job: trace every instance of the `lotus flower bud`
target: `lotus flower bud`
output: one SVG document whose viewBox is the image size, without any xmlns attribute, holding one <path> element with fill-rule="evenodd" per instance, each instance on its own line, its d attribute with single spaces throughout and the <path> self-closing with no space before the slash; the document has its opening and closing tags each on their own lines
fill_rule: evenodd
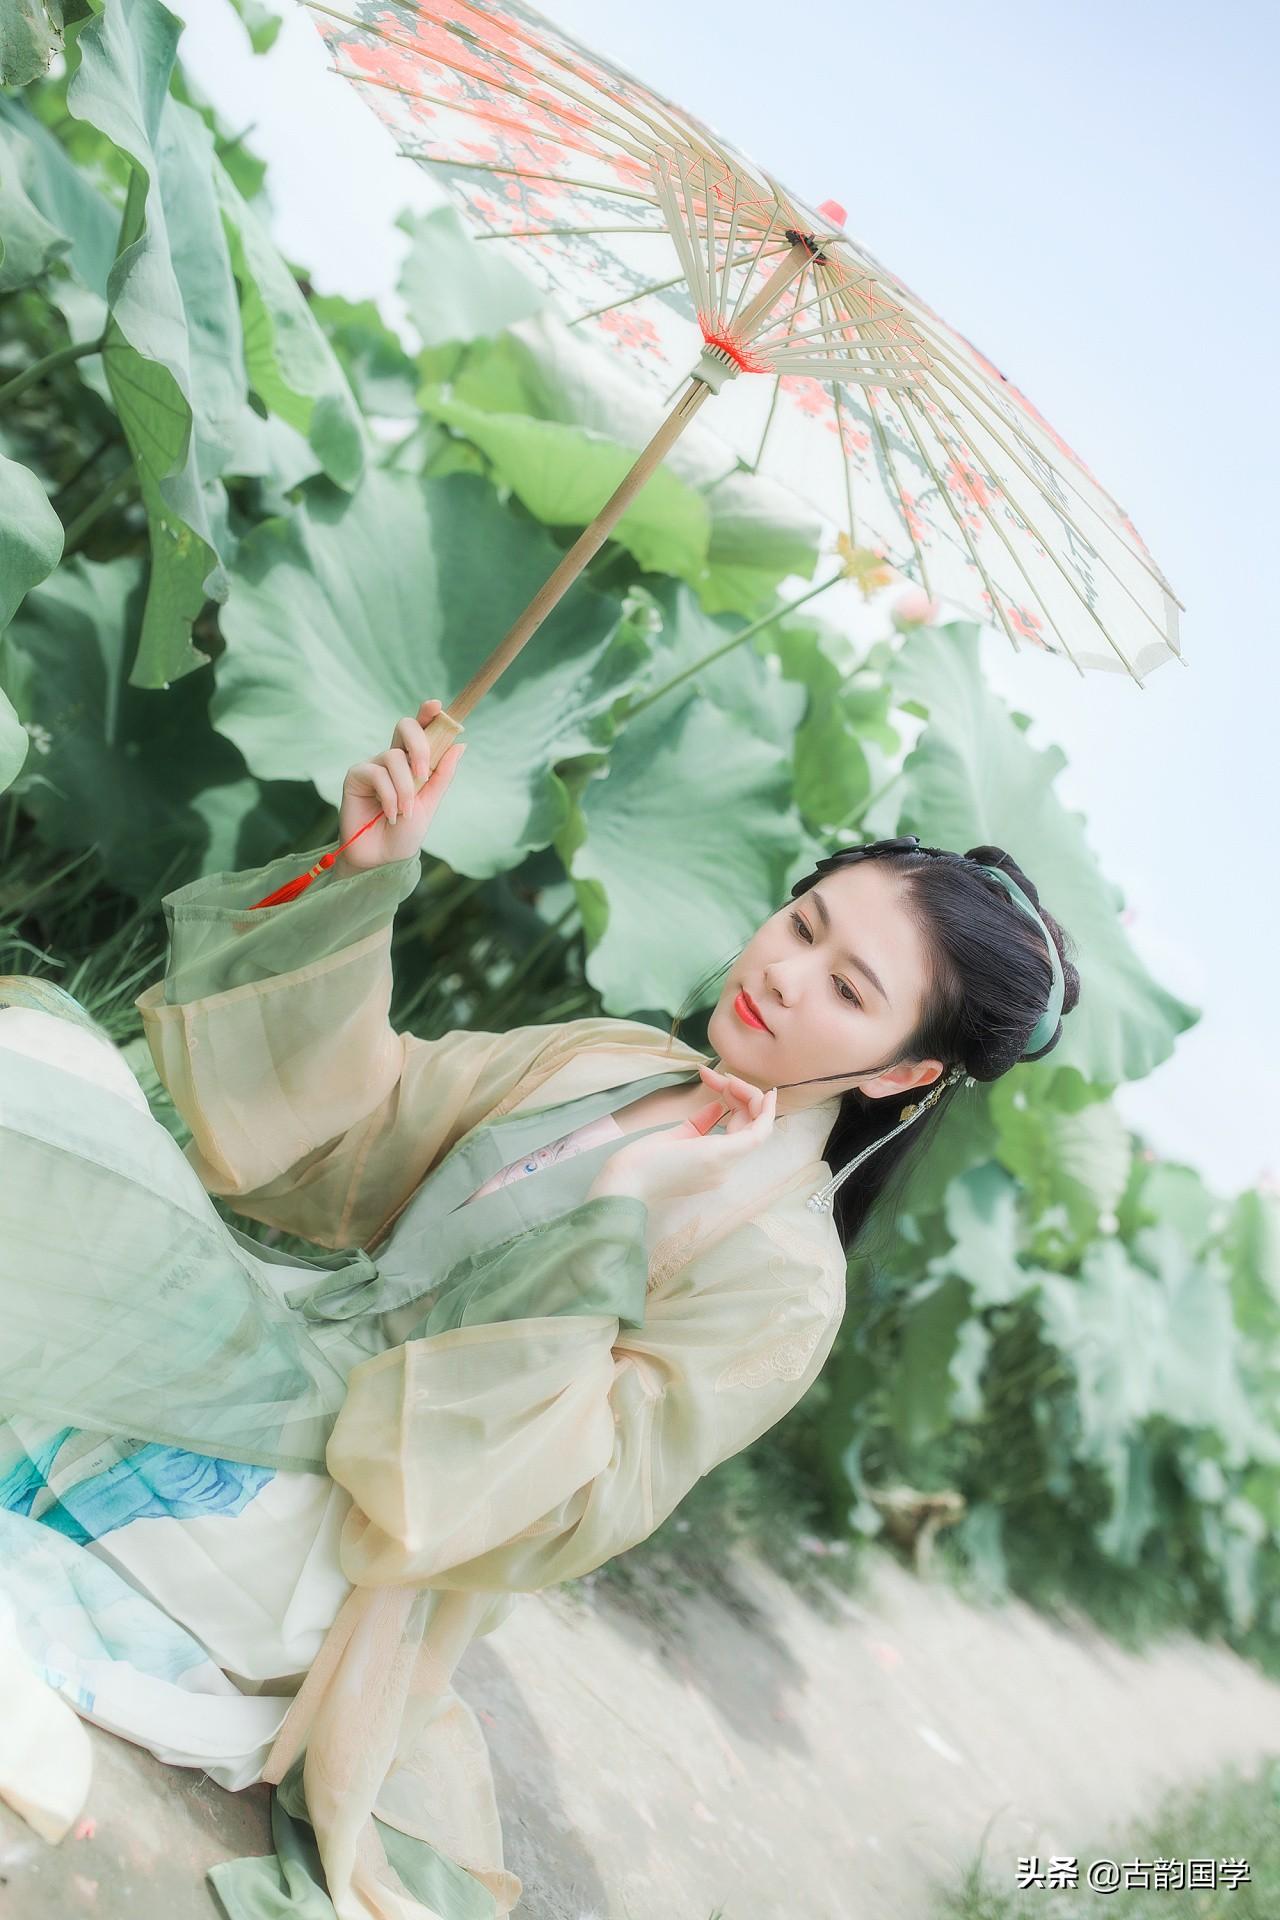
<svg viewBox="0 0 1280 1920">
<path fill-rule="evenodd" d="M 890 610 L 893 623 L 899 627 L 937 624 L 941 611 L 938 601 L 927 594 L 923 588 L 914 586 L 907 589 L 895 599 Z"/>
</svg>

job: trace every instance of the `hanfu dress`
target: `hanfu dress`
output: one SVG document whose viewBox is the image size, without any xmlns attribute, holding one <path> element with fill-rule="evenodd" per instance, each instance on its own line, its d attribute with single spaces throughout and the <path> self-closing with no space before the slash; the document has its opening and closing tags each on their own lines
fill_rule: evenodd
<svg viewBox="0 0 1280 1920">
<path fill-rule="evenodd" d="M 654 1089 L 691 1082 L 704 1055 L 643 1022 L 596 1018 L 427 1040 L 389 1025 L 393 914 L 420 878 L 420 857 L 340 878 L 328 869 L 296 900 L 253 912 L 250 904 L 321 854 L 204 878 L 166 895 L 167 970 L 136 1002 L 159 1076 L 192 1135 L 183 1148 L 153 1115 L 118 1049 L 66 995 L 11 992 L 0 1017 L 0 1600 L 29 1662 L 84 1717 L 231 1788 L 272 1780 L 275 1853 L 211 1869 L 232 1920 L 336 1914 L 339 1920 L 496 1920 L 516 1905 L 521 1883 L 505 1866 L 487 1744 L 452 1681 L 466 1645 L 505 1619 L 518 1596 L 583 1574 L 649 1536 L 700 1476 L 775 1425 L 822 1369 L 844 1311 L 845 1258 L 830 1217 L 806 1211 L 839 1100 L 789 1116 L 717 1189 L 659 1204 L 586 1192 L 624 1135 L 612 1115 Z M 210 1194 L 243 1215 L 305 1237 L 316 1257 L 286 1256 L 224 1222 Z"/>
</svg>

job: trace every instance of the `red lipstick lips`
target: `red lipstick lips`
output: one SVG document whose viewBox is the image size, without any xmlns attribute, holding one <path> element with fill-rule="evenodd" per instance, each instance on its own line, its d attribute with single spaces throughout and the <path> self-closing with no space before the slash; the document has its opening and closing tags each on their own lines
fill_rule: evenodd
<svg viewBox="0 0 1280 1920">
<path fill-rule="evenodd" d="M 743 988 L 738 994 L 734 1003 L 735 1010 L 743 1020 L 745 1024 L 767 1032 L 770 1031 Z"/>
</svg>

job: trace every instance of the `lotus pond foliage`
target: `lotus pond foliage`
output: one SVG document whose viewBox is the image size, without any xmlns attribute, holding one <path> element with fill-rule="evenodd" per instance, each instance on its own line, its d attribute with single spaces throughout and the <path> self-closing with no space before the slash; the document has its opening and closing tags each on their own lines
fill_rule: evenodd
<svg viewBox="0 0 1280 1920">
<path fill-rule="evenodd" d="M 936 1550 L 965 1582 L 1087 1608 L 1121 1631 L 1188 1624 L 1280 1665 L 1280 1200 L 1267 1190 L 1215 1196 L 1191 1167 L 1165 1162 L 1119 1118 L 1114 1093 L 1157 1068 L 1201 1014 L 1152 976 L 1124 932 L 1123 902 L 1057 787 L 1064 763 L 984 681 L 973 625 L 912 626 L 858 652 L 812 603 L 786 611 L 824 571 L 824 533 L 805 507 L 690 440 L 644 490 L 578 585 L 467 722 L 467 772 L 424 853 L 424 880 L 396 921 L 396 1022 L 427 1034 L 608 1013 L 668 1024 L 698 978 L 714 974 L 825 852 L 863 838 L 916 832 L 929 845 L 1010 845 L 1077 944 L 1083 991 L 1056 1051 L 957 1102 L 850 1267 L 847 1314 L 825 1374 L 790 1419 L 690 1496 L 721 1510 L 757 1475 L 762 1515 L 774 1486 L 828 1543 L 884 1536 L 890 1489 L 959 1496 Z M 342 776 L 423 699 L 461 687 L 616 484 L 653 423 L 604 353 L 585 347 L 516 271 L 470 241 L 450 209 L 404 216 L 403 333 L 373 303 L 319 293 L 273 243 L 266 171 L 179 62 L 182 22 L 158 0 L 89 0 L 0 44 L 0 971 L 47 973 L 88 1003 L 126 1050 L 164 1124 L 186 1137 L 151 1070 L 131 1000 L 162 963 L 164 890 L 334 837 Z M 262 52 L 279 24 L 256 0 L 241 0 L 245 32 Z M 637 1554 L 663 1551 L 684 1512 Z"/>
</svg>

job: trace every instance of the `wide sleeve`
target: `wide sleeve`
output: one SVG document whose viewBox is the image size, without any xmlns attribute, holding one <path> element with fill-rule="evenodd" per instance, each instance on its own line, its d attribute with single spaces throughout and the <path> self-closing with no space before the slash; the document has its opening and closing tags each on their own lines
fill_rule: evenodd
<svg viewBox="0 0 1280 1920">
<path fill-rule="evenodd" d="M 419 882 L 421 855 L 343 876 L 328 868 L 296 899 L 254 911 L 251 904 L 321 856 L 317 848 L 254 868 L 204 877 L 163 896 L 169 950 L 164 976 L 136 999 L 157 1073 L 192 1135 L 183 1151 L 208 1192 L 224 1197 L 241 1213 L 330 1247 L 368 1245 L 437 1161 L 489 1112 L 563 1030 L 559 1024 L 534 1024 L 502 1033 L 456 1030 L 432 1040 L 394 1030 L 389 1017 L 392 989 L 391 938 L 396 909 Z"/>
<path fill-rule="evenodd" d="M 800 1400 L 826 1361 L 844 1309 L 844 1261 L 835 1236 L 774 1223 L 767 1217 L 739 1224 L 683 1267 L 667 1293 L 654 1292 L 641 1329 L 624 1329 L 613 1314 L 582 1314 L 460 1327 L 403 1345 L 354 1368 L 325 1456 L 329 1472 L 354 1498 L 341 1538 L 342 1569 L 356 1585 L 423 1585 L 457 1590 L 532 1590 L 582 1575 L 643 1540 L 670 1514 L 698 1479 L 763 1435 Z M 643 1204 L 623 1197 L 608 1203 L 626 1210 Z"/>
</svg>

